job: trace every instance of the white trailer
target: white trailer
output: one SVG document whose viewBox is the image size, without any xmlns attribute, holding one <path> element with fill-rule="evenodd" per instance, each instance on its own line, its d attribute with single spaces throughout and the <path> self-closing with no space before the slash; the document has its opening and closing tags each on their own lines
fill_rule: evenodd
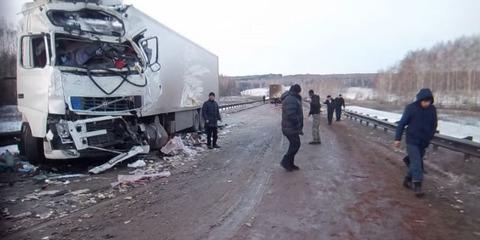
<svg viewBox="0 0 480 240">
<path fill-rule="evenodd" d="M 37 0 L 24 5 L 19 40 L 17 78 L 18 107 L 23 116 L 22 133 L 20 150 L 31 162 L 40 162 L 45 159 L 67 159 L 84 157 L 101 152 L 124 153 L 134 147 L 142 147 L 146 150 L 160 148 L 165 143 L 169 134 L 188 129 L 198 130 L 201 126 L 200 109 L 209 92 L 218 93 L 218 57 L 131 6 L 123 4 L 121 0 Z"/>
</svg>

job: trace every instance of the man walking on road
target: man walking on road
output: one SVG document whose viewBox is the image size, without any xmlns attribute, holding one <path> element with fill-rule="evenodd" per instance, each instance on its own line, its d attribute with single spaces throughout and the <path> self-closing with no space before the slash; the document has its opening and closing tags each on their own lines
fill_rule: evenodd
<svg viewBox="0 0 480 240">
<path fill-rule="evenodd" d="M 342 107 L 345 108 L 345 101 L 341 94 L 334 100 L 335 105 L 336 121 L 340 121 L 341 119 Z"/>
<path fill-rule="evenodd" d="M 209 99 L 203 104 L 202 109 L 202 116 L 205 121 L 205 128 L 207 135 L 207 145 L 209 149 L 217 148 L 221 148 L 217 145 L 218 133 L 218 121 L 221 121 L 221 117 L 219 111 L 219 107 L 216 101 L 215 100 L 215 95 L 212 91 L 209 95 Z M 213 146 L 212 143 L 212 136 L 213 138 Z"/>
<path fill-rule="evenodd" d="M 404 131 L 405 126 L 408 126 L 406 132 L 406 137 L 407 151 L 410 162 L 406 176 L 403 185 L 408 188 L 412 188 L 412 181 L 414 190 L 416 197 L 422 197 L 424 194 L 422 190 L 423 173 L 422 164 L 425 151 L 434 135 L 437 127 L 437 115 L 435 106 L 433 105 L 434 101 L 433 95 L 430 89 L 425 88 L 420 90 L 416 97 L 415 101 L 407 106 L 397 126 L 394 145 L 398 148 Z"/>
<path fill-rule="evenodd" d="M 289 147 L 287 152 L 284 156 L 281 162 L 281 166 L 288 171 L 299 170 L 299 167 L 294 164 L 294 158 L 299 149 L 301 144 L 300 139 L 300 135 L 303 135 L 303 118 L 302 99 L 300 95 L 301 88 L 297 83 L 291 87 L 289 91 L 284 93 L 281 97 L 282 103 L 282 119 L 281 123 L 282 129 L 282 133 L 285 135 L 289 142 Z"/>
<path fill-rule="evenodd" d="M 334 109 L 335 105 L 333 100 L 331 99 L 333 98 L 329 95 L 328 94 L 326 101 L 323 103 L 327 105 L 327 113 L 328 125 L 330 125 L 332 124 Z"/>
<path fill-rule="evenodd" d="M 312 133 L 313 141 L 309 142 L 309 144 L 321 144 L 320 135 L 319 136 L 320 116 L 320 110 L 321 106 L 320 103 L 320 99 L 318 95 L 315 95 L 313 90 L 309 90 L 309 95 L 311 99 L 310 104 L 310 109 L 309 116 L 312 116 L 313 121 L 312 126 Z"/>
</svg>

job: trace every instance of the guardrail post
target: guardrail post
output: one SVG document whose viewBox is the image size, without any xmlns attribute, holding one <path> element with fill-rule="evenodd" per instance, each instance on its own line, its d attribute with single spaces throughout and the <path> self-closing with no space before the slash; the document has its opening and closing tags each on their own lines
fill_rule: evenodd
<svg viewBox="0 0 480 240">
<path fill-rule="evenodd" d="M 384 132 L 388 132 L 388 128 L 386 127 L 384 127 Z M 383 119 L 383 121 L 388 122 L 388 119 L 384 118 L 386 119 Z"/>
<path fill-rule="evenodd" d="M 439 145 L 433 145 L 433 150 L 436 151 L 437 151 L 439 147 L 437 146 Z M 437 131 L 435 132 L 439 134 L 441 132 L 439 130 L 435 130 Z"/>
<path fill-rule="evenodd" d="M 464 155 L 464 160 L 466 160 L 470 159 L 471 155 L 467 154 Z M 468 140 L 473 141 L 473 136 L 468 136 L 464 138 L 464 139 Z"/>
</svg>

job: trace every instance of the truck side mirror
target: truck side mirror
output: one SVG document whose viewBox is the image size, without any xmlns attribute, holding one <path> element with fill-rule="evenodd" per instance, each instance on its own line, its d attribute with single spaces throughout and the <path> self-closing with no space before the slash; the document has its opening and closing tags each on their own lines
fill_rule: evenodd
<svg viewBox="0 0 480 240">
<path fill-rule="evenodd" d="M 152 37 L 145 39 L 140 42 L 142 48 L 147 59 L 147 65 L 153 72 L 157 72 L 161 69 L 161 65 L 158 62 L 158 37 Z"/>
</svg>

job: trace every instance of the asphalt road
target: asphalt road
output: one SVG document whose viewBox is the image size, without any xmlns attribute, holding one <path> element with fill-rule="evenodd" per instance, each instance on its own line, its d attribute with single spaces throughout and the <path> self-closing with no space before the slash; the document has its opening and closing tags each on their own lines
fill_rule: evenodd
<svg viewBox="0 0 480 240">
<path fill-rule="evenodd" d="M 404 170 L 400 162 L 401 154 L 395 152 L 386 144 L 379 144 L 365 136 L 371 134 L 370 130 L 346 120 L 328 127 L 322 118 L 321 129 L 322 145 L 309 145 L 311 121 L 306 120 L 302 145 L 295 162 L 302 170 L 294 172 L 286 172 L 278 165 L 289 144 L 280 131 L 280 108 L 272 105 L 264 105 L 227 116 L 224 120 L 232 127 L 220 136 L 219 143 L 223 148 L 203 155 L 187 170 L 172 175 L 167 181 L 155 181 L 135 189 L 128 193 L 131 199 L 126 200 L 123 195 L 82 210 L 9 235 L 5 239 L 40 239 L 46 235 L 51 239 L 276 239 L 433 239 L 480 239 L 479 216 L 466 216 L 450 206 L 448 201 L 434 193 L 437 180 L 426 180 L 427 196 L 423 199 L 414 198 L 413 193 L 400 186 Z"/>
</svg>

